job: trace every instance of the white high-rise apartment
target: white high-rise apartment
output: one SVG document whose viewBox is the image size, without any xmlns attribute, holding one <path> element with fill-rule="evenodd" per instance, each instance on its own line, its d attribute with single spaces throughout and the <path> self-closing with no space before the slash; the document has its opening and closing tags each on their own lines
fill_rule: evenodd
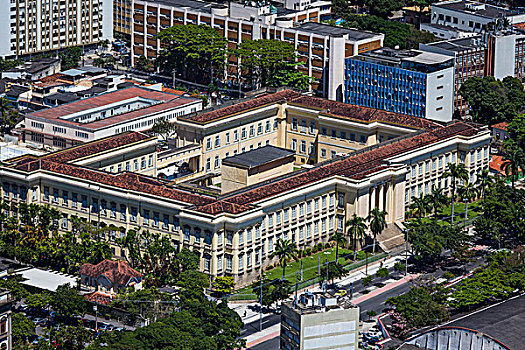
<svg viewBox="0 0 525 350">
<path fill-rule="evenodd" d="M 104 39 L 112 39 L 113 35 L 113 9 L 111 0 L 0 0 L 3 9 L 0 13 L 0 56 L 4 58 L 10 58 L 43 52 L 56 50 L 74 46 L 90 45 Z"/>
</svg>

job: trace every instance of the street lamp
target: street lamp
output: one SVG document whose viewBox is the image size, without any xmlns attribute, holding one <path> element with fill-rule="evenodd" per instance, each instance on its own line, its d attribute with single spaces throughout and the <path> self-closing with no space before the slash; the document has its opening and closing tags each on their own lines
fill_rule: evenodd
<svg viewBox="0 0 525 350">
<path fill-rule="evenodd" d="M 468 216 L 468 210 L 467 212 L 468 206 L 468 198 L 465 197 L 463 200 L 464 200 L 465 206 L 464 224 L 464 226 L 465 230 L 466 228 L 466 224 Z"/>
</svg>

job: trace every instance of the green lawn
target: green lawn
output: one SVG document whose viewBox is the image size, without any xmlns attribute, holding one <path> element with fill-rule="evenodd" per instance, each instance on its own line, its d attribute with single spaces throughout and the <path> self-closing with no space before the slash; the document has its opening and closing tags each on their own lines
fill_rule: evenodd
<svg viewBox="0 0 525 350">
<path fill-rule="evenodd" d="M 325 263 L 327 258 L 329 262 L 335 261 L 336 255 L 336 249 L 335 248 L 328 249 L 324 251 L 313 254 L 311 256 L 302 258 L 303 264 L 303 280 L 307 280 L 316 276 L 318 272 L 319 255 L 321 258 L 321 266 Z M 301 272 L 301 260 L 291 262 L 290 261 L 286 267 L 285 274 L 286 279 L 292 282 L 295 282 L 298 271 Z M 339 248 L 339 264 L 345 265 L 352 262 L 353 255 L 353 251 Z M 280 266 L 265 272 L 265 277 L 271 280 L 282 277 L 282 269 Z M 350 254 L 349 259 L 345 259 L 343 256 L 347 255 Z"/>
<path fill-rule="evenodd" d="M 464 202 L 457 202 L 454 206 L 454 212 L 455 216 L 454 219 L 454 223 L 458 224 L 462 224 L 464 222 L 465 206 Z M 442 224 L 450 224 L 451 206 L 450 203 L 440 211 L 438 215 L 438 221 Z M 478 200 L 477 202 L 469 203 L 467 216 L 469 220 L 473 219 L 480 215 L 481 211 L 480 204 Z M 431 222 L 431 216 L 427 216 L 422 219 L 423 222 Z M 408 221 L 415 220 L 417 218 L 413 218 Z"/>
</svg>

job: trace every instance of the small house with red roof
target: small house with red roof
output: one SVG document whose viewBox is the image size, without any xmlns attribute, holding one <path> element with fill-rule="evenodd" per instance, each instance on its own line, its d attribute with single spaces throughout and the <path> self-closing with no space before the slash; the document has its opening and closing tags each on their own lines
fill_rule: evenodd
<svg viewBox="0 0 525 350">
<path fill-rule="evenodd" d="M 142 289 L 142 274 L 129 266 L 128 262 L 117 260 L 107 260 L 107 259 L 95 265 L 87 263 L 82 265 L 79 272 L 81 279 L 81 284 L 86 287 L 102 293 L 111 294 L 109 295 L 117 294 L 121 288 L 133 287 L 136 290 Z"/>
<path fill-rule="evenodd" d="M 506 122 L 501 122 L 491 126 L 492 131 L 492 135 L 493 141 L 502 141 L 508 138 L 509 136 L 507 131 L 508 123 Z"/>
</svg>

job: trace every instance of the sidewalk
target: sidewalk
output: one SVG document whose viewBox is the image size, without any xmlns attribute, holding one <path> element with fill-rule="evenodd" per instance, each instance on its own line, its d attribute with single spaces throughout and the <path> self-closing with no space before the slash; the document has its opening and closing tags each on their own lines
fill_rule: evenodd
<svg viewBox="0 0 525 350">
<path fill-rule="evenodd" d="M 341 287 L 347 287 L 356 282 L 367 276 L 365 272 L 366 272 L 366 266 L 361 266 L 346 276 L 342 278 L 338 279 L 333 279 L 335 284 Z M 383 260 L 372 262 L 374 263 L 368 265 L 368 275 L 374 275 L 381 267 L 390 268 L 394 266 L 396 262 L 400 261 L 404 264 L 404 258 L 398 255 L 387 259 L 386 261 Z M 306 289 L 313 292 L 319 292 L 323 290 L 318 285 L 314 285 Z M 382 267 L 381 265 L 381 261 L 384 261 Z"/>
<path fill-rule="evenodd" d="M 249 335 L 245 338 L 247 342 L 247 348 L 254 346 L 268 340 L 279 336 L 280 332 L 280 324 L 276 324 L 261 331 Z M 229 307 L 235 310 L 241 317 L 245 324 L 259 320 L 259 313 L 250 309 L 251 307 L 260 305 L 256 302 L 249 303 L 229 303 Z M 352 301 L 355 304 L 359 303 L 398 286 L 420 275 L 410 275 L 399 280 L 392 280 L 392 282 L 365 295 L 356 296 Z M 366 266 L 362 266 L 351 272 L 346 276 L 342 278 L 333 280 L 340 288 L 347 287 L 365 277 Z M 373 262 L 368 267 L 368 275 L 374 275 L 380 267 L 393 268 L 396 262 L 400 261 L 404 263 L 404 257 L 399 255 L 387 259 Z M 315 284 L 301 291 L 321 292 L 321 287 Z M 266 316 L 273 315 L 271 313 L 263 315 L 263 321 Z"/>
</svg>

